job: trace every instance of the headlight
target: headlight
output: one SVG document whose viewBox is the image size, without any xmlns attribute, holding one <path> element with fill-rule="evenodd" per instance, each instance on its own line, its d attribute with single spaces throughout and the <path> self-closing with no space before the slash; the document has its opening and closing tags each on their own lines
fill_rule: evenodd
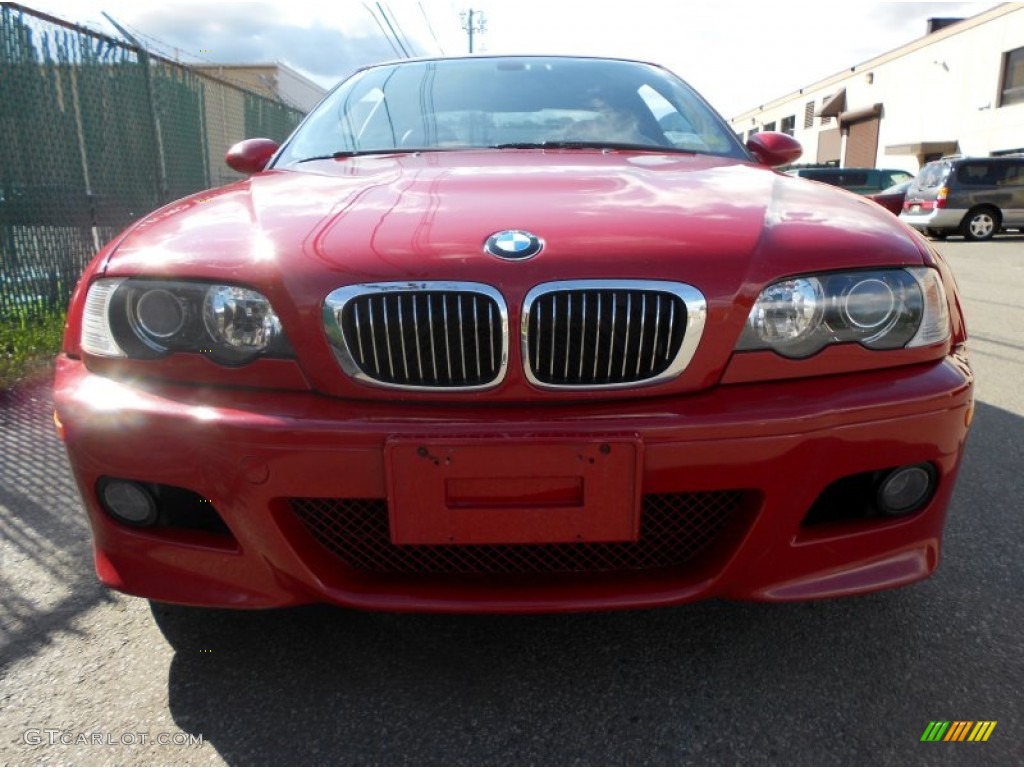
<svg viewBox="0 0 1024 768">
<path fill-rule="evenodd" d="M 823 289 L 820 281 L 814 278 L 801 278 L 772 284 L 762 292 L 749 317 L 748 323 L 764 343 L 789 345 L 797 343 L 814 333 L 820 326 L 824 305 Z"/>
<path fill-rule="evenodd" d="M 257 292 L 247 289 L 229 286 L 213 286 L 206 293 L 203 309 L 204 324 L 211 337 L 220 341 L 233 350 L 241 354 L 260 354 L 267 349 L 270 340 L 281 333 L 280 324 L 267 299 Z"/>
<path fill-rule="evenodd" d="M 946 298 L 938 272 L 929 268 L 909 268 L 822 274 L 778 281 L 764 289 L 753 306 L 736 350 L 769 349 L 787 357 L 800 358 L 813 355 L 829 344 L 855 342 L 871 349 L 891 349 L 930 345 L 949 337 L 949 319 Z"/>
<path fill-rule="evenodd" d="M 99 356 L 150 359 L 162 357 L 174 352 L 202 353 L 221 364 L 236 365 L 250 362 L 260 356 L 289 357 L 292 353 L 277 316 L 267 299 L 256 291 L 232 285 L 118 278 L 98 280 L 91 285 L 85 302 L 81 341 L 83 351 Z"/>
</svg>

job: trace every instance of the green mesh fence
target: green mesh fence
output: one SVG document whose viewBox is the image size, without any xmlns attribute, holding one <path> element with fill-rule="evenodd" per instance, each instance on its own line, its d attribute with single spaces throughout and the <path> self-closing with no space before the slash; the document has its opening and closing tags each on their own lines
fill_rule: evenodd
<svg viewBox="0 0 1024 768">
<path fill-rule="evenodd" d="M 303 118 L 302 114 L 282 103 L 271 101 L 263 97 L 250 93 L 244 93 L 244 121 L 246 134 L 250 136 L 264 136 L 289 135 Z"/>
<path fill-rule="evenodd" d="M 64 309 L 82 270 L 100 246 L 128 224 L 165 203 L 194 192 L 242 178 L 222 163 L 227 147 L 244 138 L 261 136 L 283 141 L 304 115 L 285 105 L 117 41 L 8 3 L 0 6 L 0 323 L 16 323 Z"/>
</svg>

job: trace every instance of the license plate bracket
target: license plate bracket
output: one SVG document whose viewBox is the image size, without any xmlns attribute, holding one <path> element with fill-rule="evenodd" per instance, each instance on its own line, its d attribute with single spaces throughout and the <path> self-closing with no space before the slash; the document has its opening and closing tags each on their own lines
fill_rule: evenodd
<svg viewBox="0 0 1024 768">
<path fill-rule="evenodd" d="M 639 435 L 606 437 L 558 438 L 493 438 L 437 439 L 394 438 L 387 441 L 385 452 L 391 538 L 394 544 L 521 544 L 632 541 L 638 538 L 640 515 L 640 476 L 643 448 Z"/>
</svg>

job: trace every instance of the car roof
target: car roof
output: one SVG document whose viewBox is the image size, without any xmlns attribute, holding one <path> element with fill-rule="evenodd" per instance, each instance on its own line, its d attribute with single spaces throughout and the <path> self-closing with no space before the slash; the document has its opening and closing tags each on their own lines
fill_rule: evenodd
<svg viewBox="0 0 1024 768">
<path fill-rule="evenodd" d="M 1024 161 L 1024 154 L 1012 154 L 1010 155 L 984 156 L 966 156 L 946 157 L 931 161 L 925 164 L 930 165 L 942 163 L 985 162 L 992 162 L 996 163 L 1007 162 L 1020 162 Z"/>
</svg>

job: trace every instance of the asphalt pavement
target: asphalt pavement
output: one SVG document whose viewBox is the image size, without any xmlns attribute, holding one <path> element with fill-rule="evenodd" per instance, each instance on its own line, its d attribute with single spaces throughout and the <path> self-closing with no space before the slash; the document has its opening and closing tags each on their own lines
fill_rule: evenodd
<svg viewBox="0 0 1024 768">
<path fill-rule="evenodd" d="M 913 587 L 857 598 L 782 606 L 712 602 L 652 611 L 542 616 L 391 615 L 319 607 L 251 613 L 184 610 L 106 591 L 93 578 L 87 525 L 59 442 L 54 435 L 47 387 L 35 385 L 0 396 L 0 763 L 7 765 L 575 764 L 1018 765 L 1024 762 L 1024 514 L 1024 236 L 1007 236 L 990 243 L 942 242 L 962 290 L 977 378 L 977 411 L 946 532 L 943 563 L 934 577 Z M 920 742 L 927 725 L 936 720 L 997 721 L 988 742 Z"/>
</svg>

